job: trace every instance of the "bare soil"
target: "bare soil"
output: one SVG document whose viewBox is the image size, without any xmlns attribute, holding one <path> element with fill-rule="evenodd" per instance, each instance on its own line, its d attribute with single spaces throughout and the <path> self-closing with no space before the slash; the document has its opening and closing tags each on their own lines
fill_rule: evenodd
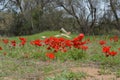
<svg viewBox="0 0 120 80">
<path fill-rule="evenodd" d="M 15 77 L 11 76 L 5 77 L 1 79 L 3 80 L 45 80 L 43 79 L 47 76 L 48 77 L 54 77 L 56 73 L 57 74 L 60 74 L 63 69 L 64 68 L 71 71 L 76 73 L 79 72 L 83 72 L 87 74 L 87 76 L 81 80 L 120 80 L 120 78 L 117 78 L 115 74 L 113 72 L 106 74 L 100 74 L 101 69 L 99 68 L 99 64 L 89 63 L 91 64 L 80 64 L 82 65 L 68 62 L 65 63 L 60 63 L 62 64 L 56 63 L 49 63 L 45 64 L 47 63 L 42 63 L 41 68 L 42 67 L 50 65 L 55 65 L 52 67 L 55 67 L 57 64 L 57 67 L 60 66 L 58 67 L 60 68 L 55 68 L 55 70 L 53 70 L 47 73 L 48 74 L 43 73 L 43 71 L 36 72 L 35 74 L 26 74 L 27 76 L 23 79 L 16 79 Z M 41 63 L 37 63 L 39 66 Z M 75 66 L 78 65 L 80 66 Z"/>
</svg>

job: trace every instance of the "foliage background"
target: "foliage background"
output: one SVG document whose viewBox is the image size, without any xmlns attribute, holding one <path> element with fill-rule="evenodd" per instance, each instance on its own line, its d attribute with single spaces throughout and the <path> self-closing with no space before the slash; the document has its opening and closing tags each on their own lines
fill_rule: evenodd
<svg viewBox="0 0 120 80">
<path fill-rule="evenodd" d="M 86 34 L 87 35 L 111 34 L 119 34 L 120 29 L 119 25 L 120 23 L 119 19 L 119 15 L 120 7 L 119 9 L 120 4 L 120 0 L 74 0 L 76 1 L 72 0 L 0 0 L 0 7 L 1 5 L 0 14 L 0 35 L 11 36 L 26 35 L 33 34 L 41 32 L 48 30 L 52 31 L 56 30 L 60 30 L 60 28 L 64 28 L 67 30 L 72 32 L 73 33 L 79 33 L 81 32 Z"/>
</svg>

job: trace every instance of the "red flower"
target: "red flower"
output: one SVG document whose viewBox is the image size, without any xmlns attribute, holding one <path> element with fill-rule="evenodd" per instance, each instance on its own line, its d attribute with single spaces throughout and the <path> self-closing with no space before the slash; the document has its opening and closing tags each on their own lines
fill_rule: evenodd
<svg viewBox="0 0 120 80">
<path fill-rule="evenodd" d="M 48 47 L 47 46 L 47 50 L 50 50 L 52 48 Z"/>
<path fill-rule="evenodd" d="M 110 52 L 110 48 L 112 47 L 109 46 L 103 46 L 102 52 L 103 51 L 105 53 L 109 53 Z"/>
<path fill-rule="evenodd" d="M 83 50 L 87 50 L 88 48 L 88 46 L 81 46 L 82 51 Z"/>
<path fill-rule="evenodd" d="M 115 42 L 118 42 L 118 36 L 114 36 L 113 38 Z"/>
<path fill-rule="evenodd" d="M 106 44 L 106 41 L 102 40 L 101 41 L 100 39 L 99 44 L 102 45 Z"/>
<path fill-rule="evenodd" d="M 80 41 L 81 40 L 84 38 L 84 34 L 82 33 L 80 33 L 78 37 Z"/>
<path fill-rule="evenodd" d="M 110 53 L 109 51 L 109 55 L 114 56 L 118 53 L 115 51 L 111 51 Z"/>
<path fill-rule="evenodd" d="M 14 48 L 16 45 L 16 41 L 14 39 L 12 42 L 11 40 L 11 44 Z"/>
<path fill-rule="evenodd" d="M 120 51 L 120 48 L 117 49 Z"/>
<path fill-rule="evenodd" d="M 62 50 L 60 51 L 64 53 L 68 51 L 67 50 L 66 48 L 62 48 L 64 49 L 60 49 Z"/>
<path fill-rule="evenodd" d="M 32 41 L 31 40 L 30 44 L 38 46 L 42 46 L 41 42 L 43 41 L 39 39 L 36 40 Z"/>
<path fill-rule="evenodd" d="M 66 40 L 65 43 L 66 46 L 71 47 L 72 45 L 71 41 L 70 40 Z"/>
<path fill-rule="evenodd" d="M 91 42 L 89 37 L 86 41 L 86 43 L 90 43 Z"/>
<path fill-rule="evenodd" d="M 24 46 L 26 42 L 26 38 L 20 37 L 19 38 L 21 41 L 20 46 Z"/>
<path fill-rule="evenodd" d="M 26 42 L 24 41 L 23 40 L 20 44 L 20 46 L 24 46 Z"/>
<path fill-rule="evenodd" d="M 113 41 L 113 38 L 111 36 L 110 41 Z"/>
<path fill-rule="evenodd" d="M 51 59 L 54 59 L 55 57 L 54 53 L 46 53 L 46 56 Z"/>
<path fill-rule="evenodd" d="M 111 41 L 118 42 L 119 37 L 117 36 L 113 36 L 115 37 L 111 37 L 110 40 Z"/>
<path fill-rule="evenodd" d="M 26 43 L 26 38 L 22 37 L 20 37 L 18 38 L 22 41 L 25 41 Z"/>
<path fill-rule="evenodd" d="M 9 40 L 7 39 L 3 39 L 1 40 L 5 43 L 3 44 L 8 44 Z"/>
<path fill-rule="evenodd" d="M 1 46 L 0 49 L 1 50 L 3 50 Z"/>
<path fill-rule="evenodd" d="M 109 57 L 109 54 L 105 54 L 106 57 Z"/>
</svg>

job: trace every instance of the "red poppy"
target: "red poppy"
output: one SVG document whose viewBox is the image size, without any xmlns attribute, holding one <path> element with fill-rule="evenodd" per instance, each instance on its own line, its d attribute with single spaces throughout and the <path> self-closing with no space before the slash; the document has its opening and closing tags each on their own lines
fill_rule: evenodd
<svg viewBox="0 0 120 80">
<path fill-rule="evenodd" d="M 86 41 L 86 43 L 90 43 L 91 42 L 89 37 Z"/>
<path fill-rule="evenodd" d="M 47 51 L 48 50 L 52 49 L 49 47 L 51 46 L 47 47 Z"/>
<path fill-rule="evenodd" d="M 26 42 L 24 41 L 23 40 L 20 44 L 20 46 L 24 46 Z"/>
<path fill-rule="evenodd" d="M 64 53 L 68 51 L 67 50 L 66 48 L 62 48 L 64 49 L 60 49 L 62 50 L 60 51 Z"/>
<path fill-rule="evenodd" d="M 27 38 L 20 37 L 19 38 L 21 41 L 20 46 L 24 46 L 27 40 L 25 39 Z"/>
<path fill-rule="evenodd" d="M 81 40 L 84 38 L 84 34 L 82 33 L 80 33 L 78 37 L 80 41 Z"/>
<path fill-rule="evenodd" d="M 120 51 L 120 48 L 117 49 Z"/>
<path fill-rule="evenodd" d="M 71 41 L 73 46 L 74 47 L 80 49 L 81 47 L 82 46 L 87 43 L 86 41 L 82 41 L 82 40 L 84 36 L 82 33 L 81 35 L 75 38 Z"/>
<path fill-rule="evenodd" d="M 110 41 L 113 41 L 113 38 L 111 36 Z"/>
<path fill-rule="evenodd" d="M 14 48 L 16 46 L 16 42 L 17 41 L 13 40 L 12 39 L 11 44 Z"/>
<path fill-rule="evenodd" d="M 83 50 L 87 50 L 88 48 L 88 46 L 81 46 L 82 51 Z"/>
<path fill-rule="evenodd" d="M 102 40 L 101 41 L 100 39 L 99 44 L 102 45 L 106 44 L 106 41 Z"/>
<path fill-rule="evenodd" d="M 110 40 L 111 41 L 118 42 L 119 37 L 117 36 L 113 36 L 115 37 L 111 37 Z"/>
<path fill-rule="evenodd" d="M 20 37 L 18 38 L 22 41 L 25 41 L 26 43 L 26 38 L 22 37 Z"/>
<path fill-rule="evenodd" d="M 46 53 L 46 56 L 51 59 L 54 59 L 55 57 L 54 53 Z"/>
<path fill-rule="evenodd" d="M 103 51 L 105 53 L 109 53 L 110 52 L 110 48 L 112 47 L 109 46 L 103 46 L 102 52 Z"/>
<path fill-rule="evenodd" d="M 8 44 L 9 42 L 9 40 L 7 39 L 3 39 L 1 40 L 5 43 L 3 44 Z"/>
<path fill-rule="evenodd" d="M 30 44 L 38 46 L 42 46 L 41 42 L 43 41 L 39 39 L 36 40 L 32 41 L 31 40 Z"/>
<path fill-rule="evenodd" d="M 1 50 L 3 50 L 1 46 L 0 49 Z"/>
<path fill-rule="evenodd" d="M 118 36 L 114 36 L 113 38 L 115 42 L 118 42 Z"/>
<path fill-rule="evenodd" d="M 65 45 L 69 47 L 73 46 L 72 45 L 71 40 L 65 40 Z"/>
<path fill-rule="evenodd" d="M 115 51 L 111 51 L 110 50 L 109 55 L 114 56 L 118 53 Z"/>
</svg>

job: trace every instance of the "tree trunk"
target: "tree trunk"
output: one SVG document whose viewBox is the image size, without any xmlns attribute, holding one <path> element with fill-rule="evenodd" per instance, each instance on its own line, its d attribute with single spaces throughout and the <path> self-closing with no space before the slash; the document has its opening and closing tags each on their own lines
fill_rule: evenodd
<svg viewBox="0 0 120 80">
<path fill-rule="evenodd" d="M 116 20 L 116 26 L 115 24 L 116 30 L 117 28 L 120 32 L 120 29 L 119 24 L 120 26 L 119 20 L 116 9 L 115 8 L 115 4 L 112 2 L 115 0 L 110 0 L 110 6 L 113 13 Z"/>
</svg>

